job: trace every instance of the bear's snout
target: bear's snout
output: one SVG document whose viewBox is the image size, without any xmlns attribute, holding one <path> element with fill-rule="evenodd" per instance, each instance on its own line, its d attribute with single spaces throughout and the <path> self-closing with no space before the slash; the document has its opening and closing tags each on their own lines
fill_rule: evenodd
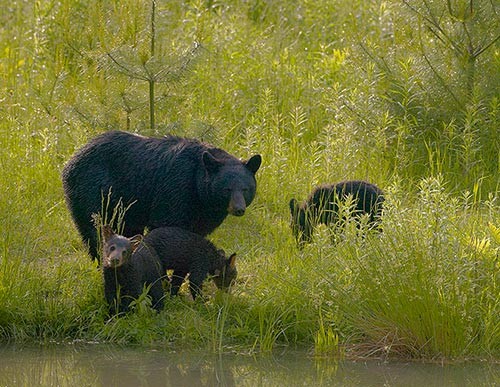
<svg viewBox="0 0 500 387">
<path fill-rule="evenodd" d="M 245 212 L 246 208 L 246 203 L 243 195 L 241 191 L 236 191 L 232 193 L 228 208 L 228 213 L 235 216 L 243 216 Z"/>
<path fill-rule="evenodd" d="M 245 212 L 245 209 L 240 209 L 242 208 L 233 210 L 232 215 L 239 216 L 243 216 Z"/>
<path fill-rule="evenodd" d="M 118 255 L 114 255 L 116 256 L 111 256 L 105 257 L 105 259 L 103 263 L 104 267 L 110 268 L 113 269 L 120 267 L 122 264 L 122 260 L 120 256 Z"/>
<path fill-rule="evenodd" d="M 231 202 L 228 209 L 228 211 L 231 215 L 238 216 L 243 216 L 245 212 L 246 208 L 246 206 L 245 204 L 238 206 L 231 205 Z"/>
</svg>

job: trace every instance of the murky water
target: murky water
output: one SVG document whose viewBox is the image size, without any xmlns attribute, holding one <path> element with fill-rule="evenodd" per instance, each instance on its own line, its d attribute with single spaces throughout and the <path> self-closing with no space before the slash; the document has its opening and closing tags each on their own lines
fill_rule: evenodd
<svg viewBox="0 0 500 387">
<path fill-rule="evenodd" d="M 34 347 L 0 346 L 0 386 L 121 386 L 270 386 L 432 386 L 500 386 L 500 365 L 478 363 L 442 366 L 431 364 L 397 362 L 361 361 L 355 362 L 345 361 L 337 362 L 331 359 L 314 359 L 303 353 L 288 353 L 278 356 L 266 356 L 230 355 L 218 356 L 187 352 L 179 353 L 98 345 L 92 346 L 65 346 Z"/>
</svg>

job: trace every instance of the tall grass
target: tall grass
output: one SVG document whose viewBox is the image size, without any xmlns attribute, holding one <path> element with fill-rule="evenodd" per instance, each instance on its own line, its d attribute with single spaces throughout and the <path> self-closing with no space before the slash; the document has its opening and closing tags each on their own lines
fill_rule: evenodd
<svg viewBox="0 0 500 387">
<path fill-rule="evenodd" d="M 488 352 L 495 352 L 499 336 L 499 322 L 494 316 L 498 311 L 497 285 L 498 263 L 498 245 L 492 249 L 488 242 L 478 243 L 478 239 L 491 240 L 487 229 L 482 229 L 476 222 L 474 211 L 463 213 L 464 203 L 443 193 L 441 183 L 437 180 L 425 180 L 420 193 L 421 197 L 414 208 L 402 208 L 391 200 L 387 203 L 384 221 L 384 233 L 375 240 L 370 238 L 353 245 L 351 241 L 337 248 L 332 256 L 340 270 L 345 273 L 341 281 L 324 276 L 331 299 L 343 311 L 343 315 L 355 329 L 353 333 L 362 337 L 369 353 L 397 352 L 401 355 L 432 357 L 463 357 L 477 345 Z"/>
<path fill-rule="evenodd" d="M 500 354 L 499 242 L 500 212 L 498 196 L 500 164 L 498 84 L 499 54 L 492 32 L 499 18 L 489 18 L 485 49 L 475 59 L 475 82 L 459 84 L 470 75 L 447 44 L 441 47 L 419 15 L 423 1 L 414 11 L 406 1 L 335 1 L 301 2 L 223 1 L 155 2 L 154 56 L 151 50 L 151 1 L 91 2 L 66 1 L 4 2 L 0 33 L 0 188 L 0 338 L 17 341 L 92 341 L 149 345 L 164 348 L 200 348 L 215 352 L 271 351 L 286 345 L 304 347 L 319 355 L 404 356 L 414 358 L 498 358 Z M 256 153 L 263 154 L 263 166 L 258 172 L 258 194 L 244 218 L 229 218 L 209 238 L 227 251 L 238 252 L 239 278 L 230 295 L 219 294 L 210 282 L 206 283 L 206 302 L 191 302 L 187 293 L 166 302 L 165 311 L 155 315 L 148 307 L 147 297 L 137 300 L 135 313 L 112 319 L 107 316 L 100 272 L 87 256 L 64 203 L 59 171 L 75 150 L 95 135 L 111 128 L 129 130 L 148 135 L 176 134 L 201 138 L 244 158 Z M 351 223 L 334 246 L 325 227 L 318 228 L 316 242 L 299 252 L 291 233 L 287 203 L 291 197 L 304 198 L 316 184 L 356 178 L 371 180 L 387 192 L 382 235 L 361 237 Z M 153 64 L 159 68 L 180 69 L 195 41 L 200 49 L 182 76 L 160 79 L 151 97 L 150 85 L 112 67 L 108 53 L 145 71 Z M 473 2 L 481 8 L 474 18 L 499 14 L 493 2 Z M 466 27 L 476 48 L 483 31 L 476 18 Z M 460 42 L 460 27 L 450 22 L 449 36 Z M 153 99 L 155 112 L 153 128 L 149 107 Z M 450 92 L 462 102 L 451 101 Z"/>
</svg>

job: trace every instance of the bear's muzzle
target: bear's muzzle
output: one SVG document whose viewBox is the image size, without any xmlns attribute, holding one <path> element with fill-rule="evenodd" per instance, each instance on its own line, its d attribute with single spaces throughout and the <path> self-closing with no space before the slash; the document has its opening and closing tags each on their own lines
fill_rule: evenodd
<svg viewBox="0 0 500 387">
<path fill-rule="evenodd" d="M 243 195 L 241 191 L 236 191 L 232 192 L 231 197 L 228 208 L 228 213 L 235 216 L 243 216 L 245 212 L 246 208 L 246 203 Z"/>
</svg>

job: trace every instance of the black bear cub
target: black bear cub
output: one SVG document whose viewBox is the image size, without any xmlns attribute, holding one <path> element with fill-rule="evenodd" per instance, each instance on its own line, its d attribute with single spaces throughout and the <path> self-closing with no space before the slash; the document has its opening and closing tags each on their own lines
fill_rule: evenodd
<svg viewBox="0 0 500 387">
<path fill-rule="evenodd" d="M 105 297 L 108 303 L 111 314 L 129 311 L 130 303 L 141 295 L 145 286 L 150 286 L 148 293 L 152 300 L 153 309 L 159 310 L 163 308 L 164 291 L 162 284 L 162 278 L 166 274 L 156 253 L 145 246 L 140 235 L 129 238 L 114 233 L 110 226 L 104 225 L 101 230 L 103 243 L 102 252 L 102 268 L 103 272 Z"/>
<path fill-rule="evenodd" d="M 114 233 L 109 226 L 102 226 L 103 247 L 102 262 L 104 278 L 105 296 L 112 314 L 129 311 L 130 302 L 140 296 L 145 286 L 150 286 L 148 294 L 152 299 L 152 306 L 158 310 L 163 308 L 164 291 L 162 285 L 162 279 L 166 277 L 166 270 L 173 270 L 171 281 L 170 294 L 175 297 L 185 278 L 189 275 L 190 291 L 193 299 L 200 295 L 203 282 L 209 274 L 218 288 L 222 290 L 227 290 L 237 278 L 236 259 L 236 253 L 226 258 L 224 251 L 215 247 L 212 243 L 199 235 L 176 227 L 163 227 L 152 230 L 144 238 L 140 235 L 129 238 Z"/>
<path fill-rule="evenodd" d="M 291 224 L 293 233 L 300 247 L 312 241 L 312 234 L 317 224 L 333 225 L 338 224 L 339 220 L 339 204 L 346 201 L 348 196 L 352 196 L 353 202 L 352 215 L 358 218 L 365 213 L 369 216 L 369 222 L 374 228 L 378 228 L 380 220 L 384 198 L 382 190 L 375 185 L 362 180 L 355 180 L 351 181 L 345 181 L 329 185 L 323 185 L 315 188 L 306 201 L 300 204 L 295 199 L 291 199 L 289 203 L 292 219 Z"/>
<path fill-rule="evenodd" d="M 149 248 L 155 251 L 161 261 L 164 271 L 173 270 L 170 293 L 172 297 L 176 295 L 185 278 L 189 275 L 190 291 L 193 299 L 200 295 L 203 282 L 210 274 L 219 289 L 225 290 L 229 288 L 236 278 L 237 274 L 235 262 L 237 254 L 233 254 L 227 259 L 223 250 L 219 250 L 209 241 L 197 234 L 175 227 L 161 227 L 151 231 L 144 237 L 144 244 Z"/>
</svg>

